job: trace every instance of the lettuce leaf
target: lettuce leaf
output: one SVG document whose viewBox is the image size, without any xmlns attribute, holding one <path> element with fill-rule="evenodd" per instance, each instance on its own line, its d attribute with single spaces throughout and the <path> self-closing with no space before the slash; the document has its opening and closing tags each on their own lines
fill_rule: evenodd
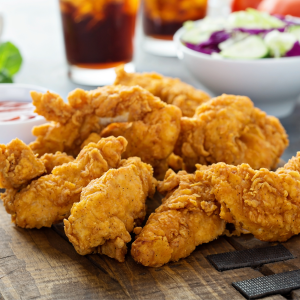
<svg viewBox="0 0 300 300">
<path fill-rule="evenodd" d="M 245 11 L 242 11 L 231 13 L 229 17 L 229 23 L 232 28 L 237 28 L 260 29 L 270 29 L 281 28 L 285 27 L 286 24 L 284 22 L 277 18 L 272 16 L 267 13 L 258 11 L 254 9 L 249 8 Z"/>
</svg>

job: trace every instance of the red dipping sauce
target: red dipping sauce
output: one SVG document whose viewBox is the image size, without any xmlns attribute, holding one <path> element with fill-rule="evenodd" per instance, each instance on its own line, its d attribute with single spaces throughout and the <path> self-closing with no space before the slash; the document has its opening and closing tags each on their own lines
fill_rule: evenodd
<svg viewBox="0 0 300 300">
<path fill-rule="evenodd" d="M 33 103 L 25 102 L 4 101 L 0 101 L 0 122 L 18 121 L 22 121 L 32 119 L 36 117 L 36 115 L 34 112 L 35 107 L 31 104 Z"/>
</svg>

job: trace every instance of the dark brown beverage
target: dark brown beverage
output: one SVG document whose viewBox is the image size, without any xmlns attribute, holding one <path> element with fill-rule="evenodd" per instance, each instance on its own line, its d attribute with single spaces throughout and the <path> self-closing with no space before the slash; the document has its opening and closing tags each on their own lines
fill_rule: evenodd
<svg viewBox="0 0 300 300">
<path fill-rule="evenodd" d="M 97 6 L 94 1 L 89 4 L 90 11 L 86 11 L 87 4 L 90 0 L 75 1 L 65 0 L 60 0 L 60 4 L 65 42 L 66 54 L 69 64 L 82 68 L 97 69 L 111 68 L 124 63 L 131 62 L 133 55 L 133 42 L 137 5 L 130 5 L 130 1 L 136 3 L 136 0 L 112 1 L 114 0 L 100 0 Z"/>
<path fill-rule="evenodd" d="M 159 39 L 172 40 L 174 34 L 178 29 L 182 27 L 183 22 L 167 22 L 163 24 L 160 24 L 156 22 L 150 18 L 146 16 L 144 16 L 143 21 L 143 25 L 145 34 L 148 36 Z"/>
<path fill-rule="evenodd" d="M 185 21 L 192 20 L 196 20 L 204 18 L 206 14 L 207 0 L 198 1 L 192 0 L 144 0 L 143 7 L 144 11 L 143 20 L 143 26 L 145 34 L 148 36 L 159 39 L 172 40 L 175 33 L 182 25 Z"/>
</svg>

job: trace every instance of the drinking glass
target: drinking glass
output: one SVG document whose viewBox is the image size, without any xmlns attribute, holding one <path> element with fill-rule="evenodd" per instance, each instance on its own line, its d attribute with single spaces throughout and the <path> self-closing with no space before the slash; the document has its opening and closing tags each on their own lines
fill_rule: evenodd
<svg viewBox="0 0 300 300">
<path fill-rule="evenodd" d="M 143 26 L 145 35 L 144 46 L 145 50 L 151 53 L 166 56 L 176 56 L 175 48 L 172 40 L 175 33 L 183 24 L 185 21 L 192 20 L 196 20 L 204 18 L 206 14 L 207 4 L 207 0 L 143 0 Z"/>
<path fill-rule="evenodd" d="M 125 63 L 125 69 L 129 72 L 134 72 L 134 67 L 132 62 L 133 56 L 133 41 L 135 29 L 136 14 L 138 9 L 139 0 L 59 0 L 63 27 L 66 55 L 69 66 L 69 76 L 74 82 L 89 85 L 103 85 L 112 84 L 115 78 L 114 67 Z"/>
</svg>

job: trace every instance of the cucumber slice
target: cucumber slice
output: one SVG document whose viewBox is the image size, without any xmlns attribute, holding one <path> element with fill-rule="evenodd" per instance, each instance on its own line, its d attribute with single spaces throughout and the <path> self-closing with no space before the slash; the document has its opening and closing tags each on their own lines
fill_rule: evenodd
<svg viewBox="0 0 300 300">
<path fill-rule="evenodd" d="M 192 28 L 184 33 L 182 36 L 182 41 L 196 45 L 208 40 L 211 34 L 206 32 L 202 33 L 200 28 Z"/>
<path fill-rule="evenodd" d="M 291 27 L 290 27 L 288 31 L 296 37 L 299 42 L 300 42 L 300 25 L 296 25 Z"/>
<path fill-rule="evenodd" d="M 227 48 L 220 52 L 220 55 L 226 58 L 239 59 L 257 59 L 267 57 L 269 53 L 269 49 L 268 48 L 265 44 L 262 38 L 261 38 L 257 36 L 250 36 L 241 41 L 236 43 L 230 47 Z"/>
<path fill-rule="evenodd" d="M 285 55 L 288 51 L 292 49 L 294 45 L 297 40 L 295 36 L 292 34 L 288 32 L 280 32 L 276 30 L 273 30 L 265 35 L 264 40 L 264 41 L 266 45 L 269 49 L 271 56 L 278 58 Z"/>
</svg>

